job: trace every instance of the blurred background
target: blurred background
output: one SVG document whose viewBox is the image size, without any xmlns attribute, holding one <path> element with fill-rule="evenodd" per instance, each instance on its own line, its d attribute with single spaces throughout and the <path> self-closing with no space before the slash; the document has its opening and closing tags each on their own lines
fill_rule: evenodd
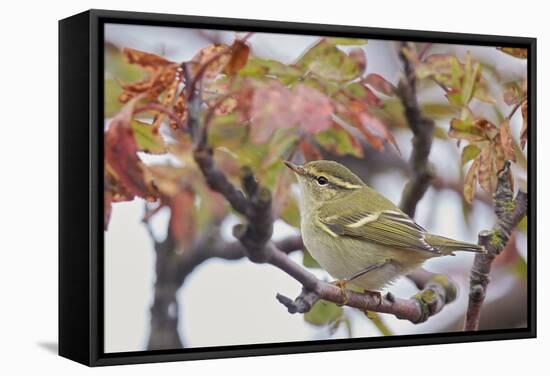
<svg viewBox="0 0 550 376">
<path fill-rule="evenodd" d="M 330 326 L 317 326 L 305 321 L 302 315 L 290 315 L 274 297 L 277 292 L 291 297 L 298 295 L 302 287 L 287 275 L 271 266 L 254 264 L 245 259 L 234 261 L 211 259 L 201 264 L 192 272 L 178 291 L 179 309 L 172 312 L 177 322 L 178 333 L 184 347 L 199 347 L 343 338 L 350 336 L 349 327 L 341 326 L 334 331 Z M 154 243 L 142 222 L 144 203 L 141 199 L 114 204 L 109 229 L 105 234 L 105 292 L 105 352 L 146 350 L 151 332 L 151 314 L 156 276 Z M 436 167 L 437 179 L 418 205 L 415 220 L 431 232 L 460 240 L 476 242 L 478 231 L 493 227 L 495 220 L 489 196 L 480 190 L 472 205 L 466 207 L 462 195 L 462 174 L 459 161 L 461 153 L 454 140 L 436 136 L 429 159 Z M 482 317 L 481 329 L 520 327 L 526 325 L 526 272 L 525 261 L 527 254 L 525 231 L 520 228 L 495 265 Z M 233 32 L 198 30 L 176 28 L 110 24 L 105 27 L 105 42 L 116 47 L 129 47 L 161 55 L 173 61 L 190 60 L 199 49 L 215 43 L 231 44 L 235 37 Z M 381 315 L 387 329 L 398 335 L 460 330 L 467 302 L 468 278 L 473 256 L 462 252 L 455 257 L 431 260 L 424 266 L 429 271 L 447 274 L 457 282 L 459 289 L 458 299 L 425 323 L 416 325 L 389 315 Z M 364 178 L 368 184 L 397 203 L 407 179 L 407 162 L 410 152 L 411 132 L 407 129 L 394 129 L 394 134 L 401 151 L 401 157 L 391 150 L 381 153 L 365 146 L 365 159 L 341 158 L 345 164 Z M 515 81 L 526 77 L 526 60 L 519 60 L 488 47 L 436 45 L 431 50 L 455 54 L 462 62 L 468 52 L 484 66 L 486 74 L 499 82 Z M 291 63 L 317 41 L 317 37 L 255 33 L 248 41 L 252 55 Z M 364 48 L 368 59 L 367 72 L 375 72 L 396 85 L 402 72 L 395 42 L 370 40 Z M 345 308 L 352 337 L 370 337 L 384 335 L 362 312 Z M 166 237 L 170 211 L 165 207 L 152 219 L 152 229 L 158 240 Z M 417 292 L 411 281 L 403 279 L 388 288 L 397 296 L 408 297 Z M 426 87 L 419 94 L 421 102 L 446 103 L 437 87 Z M 282 239 L 291 234 L 298 234 L 298 230 L 281 221 L 276 222 L 274 239 Z M 510 111 L 503 101 L 500 87 L 489 80 L 489 87 L 502 114 Z M 232 240 L 231 228 L 239 219 L 230 215 L 223 221 L 222 231 L 226 240 Z M 521 115 L 519 111 L 511 118 L 511 127 L 515 140 L 519 138 Z M 475 102 L 476 111 L 495 118 L 493 106 Z M 518 182 L 527 180 L 525 169 L 518 163 L 514 168 L 514 175 Z M 145 163 L 162 163 L 164 157 L 139 154 Z M 446 133 L 450 117 L 442 114 L 437 125 Z M 301 251 L 290 255 L 296 262 L 302 263 Z M 320 278 L 332 279 L 321 270 L 313 269 Z"/>
</svg>

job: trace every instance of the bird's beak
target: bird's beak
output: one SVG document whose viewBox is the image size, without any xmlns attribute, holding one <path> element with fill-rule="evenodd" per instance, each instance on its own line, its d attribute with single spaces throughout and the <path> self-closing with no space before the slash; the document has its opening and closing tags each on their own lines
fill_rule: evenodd
<svg viewBox="0 0 550 376">
<path fill-rule="evenodd" d="M 303 176 L 305 175 L 305 171 L 303 167 L 298 165 L 296 165 L 288 161 L 283 161 L 284 164 L 294 172 L 299 175 Z"/>
</svg>

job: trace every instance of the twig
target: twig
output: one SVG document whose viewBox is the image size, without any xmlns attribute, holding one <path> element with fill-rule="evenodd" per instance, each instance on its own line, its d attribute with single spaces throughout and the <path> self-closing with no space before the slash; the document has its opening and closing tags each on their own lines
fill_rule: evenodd
<svg viewBox="0 0 550 376">
<path fill-rule="evenodd" d="M 506 118 L 507 120 L 511 120 L 511 119 L 515 113 L 527 100 L 528 99 L 523 99 L 523 100 L 517 103 L 511 110 L 509 114 Z"/>
<path fill-rule="evenodd" d="M 137 114 L 142 112 L 151 111 L 155 111 L 163 113 L 166 115 L 177 124 L 177 127 L 183 131 L 186 131 L 187 127 L 182 121 L 174 112 L 162 105 L 157 103 L 149 103 L 139 107 L 134 108 L 133 114 Z"/>
<path fill-rule="evenodd" d="M 411 217 L 414 217 L 417 204 L 423 196 L 430 184 L 431 180 L 434 176 L 433 168 L 428 159 L 431 147 L 433 136 L 434 121 L 424 116 L 421 110 L 417 99 L 416 90 L 416 79 L 414 69 L 404 53 L 403 50 L 410 47 L 406 43 L 402 43 L 401 50 L 399 55 L 403 63 L 404 69 L 404 76 L 399 83 L 397 93 L 403 105 L 405 117 L 413 134 L 412 143 L 413 147 L 410 159 L 410 163 L 412 168 L 412 176 L 410 181 L 406 185 L 401 198 L 400 208 Z"/>
<path fill-rule="evenodd" d="M 476 254 L 470 276 L 470 286 L 469 299 L 464 326 L 464 331 L 473 331 L 478 330 L 482 306 L 486 295 L 487 287 L 490 281 L 489 274 L 490 274 L 492 262 L 505 247 L 513 230 L 525 215 L 527 211 L 528 201 L 528 197 L 526 192 L 519 190 L 514 200 L 510 168 L 510 162 L 506 161 L 504 167 L 498 174 L 498 181 L 496 190 L 493 197 L 493 200 L 498 221 L 492 231 L 483 231 L 478 234 L 478 244 L 483 245 L 487 252 L 484 254 Z"/>
</svg>

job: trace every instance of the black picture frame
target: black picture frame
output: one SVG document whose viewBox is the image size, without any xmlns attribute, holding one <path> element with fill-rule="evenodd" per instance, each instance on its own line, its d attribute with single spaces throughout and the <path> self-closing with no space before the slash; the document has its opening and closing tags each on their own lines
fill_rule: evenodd
<svg viewBox="0 0 550 376">
<path fill-rule="evenodd" d="M 250 356 L 435 344 L 527 338 L 536 337 L 536 142 L 536 38 L 451 33 L 283 22 L 99 10 L 90 10 L 59 21 L 59 351 L 60 355 L 89 366 Z M 528 328 L 398 336 L 247 345 L 115 353 L 106 354 L 103 350 L 103 185 L 103 110 L 103 27 L 104 23 L 117 23 L 295 34 L 349 37 L 492 46 L 522 47 L 528 50 L 529 125 L 528 130 L 529 205 L 528 212 Z"/>
</svg>

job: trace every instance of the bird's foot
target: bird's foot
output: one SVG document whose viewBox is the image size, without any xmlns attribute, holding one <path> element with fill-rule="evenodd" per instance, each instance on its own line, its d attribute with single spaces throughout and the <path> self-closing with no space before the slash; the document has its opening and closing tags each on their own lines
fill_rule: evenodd
<svg viewBox="0 0 550 376">
<path fill-rule="evenodd" d="M 348 302 L 348 295 L 346 289 L 347 285 L 350 281 L 346 279 L 339 279 L 334 281 L 331 283 L 340 288 L 340 290 L 342 297 L 342 303 L 337 305 L 343 306 L 347 304 Z"/>
</svg>

